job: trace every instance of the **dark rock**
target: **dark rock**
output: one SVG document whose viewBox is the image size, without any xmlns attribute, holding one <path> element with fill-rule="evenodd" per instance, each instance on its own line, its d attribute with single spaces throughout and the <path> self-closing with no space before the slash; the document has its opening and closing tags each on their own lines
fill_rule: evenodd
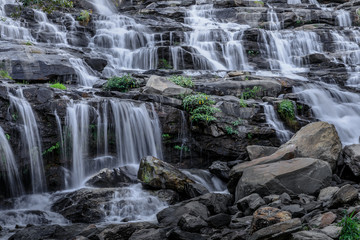
<svg viewBox="0 0 360 240">
<path fill-rule="evenodd" d="M 290 195 L 286 193 L 282 193 L 280 196 L 280 199 L 283 204 L 289 204 L 291 203 L 291 199 Z"/>
<path fill-rule="evenodd" d="M 45 103 L 49 101 L 51 99 L 53 99 L 54 95 L 53 91 L 47 88 L 39 88 L 37 92 L 37 101 L 41 103 Z"/>
<path fill-rule="evenodd" d="M 95 58 L 97 59 L 91 58 L 85 58 L 85 62 L 93 69 L 99 72 L 102 72 L 107 65 L 107 60 L 103 59 Z"/>
<path fill-rule="evenodd" d="M 248 153 L 250 160 L 251 160 L 263 157 L 268 156 L 276 152 L 279 149 L 276 147 L 263 146 L 255 145 L 250 145 L 246 147 L 246 149 Z"/>
<path fill-rule="evenodd" d="M 352 173 L 356 176 L 360 176 L 360 144 L 354 144 L 352 145 L 348 145 L 344 147 L 343 151 L 343 155 L 344 163 L 351 169 Z"/>
<path fill-rule="evenodd" d="M 199 232 L 201 228 L 206 227 L 209 225 L 201 218 L 200 217 L 191 215 L 186 213 L 187 214 L 182 215 L 178 223 L 178 224 L 182 230 L 190 232 Z"/>
<path fill-rule="evenodd" d="M 151 190 L 151 194 L 155 195 L 156 196 L 163 201 L 168 203 L 169 204 L 174 204 L 178 202 L 180 198 L 178 193 L 170 189 L 160 189 L 162 190 L 152 191 Z"/>
<path fill-rule="evenodd" d="M 295 218 L 304 216 L 306 213 L 304 209 L 305 208 L 303 208 L 298 204 L 293 204 L 291 205 L 282 206 L 281 209 L 281 210 L 290 212 L 291 213 L 294 218 L 295 216 Z"/>
<path fill-rule="evenodd" d="M 339 187 L 326 187 L 328 188 L 321 189 L 321 190 L 318 196 L 318 201 L 327 202 L 331 200 L 336 192 L 339 190 Z"/>
<path fill-rule="evenodd" d="M 291 239 L 291 233 L 295 232 L 301 229 L 301 221 L 298 217 L 294 219 L 288 220 L 277 223 L 261 229 L 253 233 L 249 239 L 249 240 L 270 239 L 274 239 L 280 240 Z"/>
<path fill-rule="evenodd" d="M 192 233 L 184 231 L 183 231 L 179 228 L 175 228 L 171 230 L 166 234 L 168 239 L 177 240 L 207 240 L 208 238 L 208 236 L 196 233 Z"/>
<path fill-rule="evenodd" d="M 223 213 L 219 213 L 219 214 L 209 217 L 206 221 L 210 224 L 209 225 L 215 228 L 219 228 L 222 227 L 227 226 L 229 225 L 231 220 L 231 216 L 227 214 Z"/>
<path fill-rule="evenodd" d="M 281 211 L 280 209 L 269 207 L 262 207 L 254 212 L 253 217 L 252 225 L 251 226 L 251 230 L 253 233 L 261 229 L 275 224 L 280 222 L 284 222 L 290 220 L 291 218 L 291 213 L 290 213 L 286 211 Z"/>
<path fill-rule="evenodd" d="M 359 190 L 354 187 L 351 185 L 348 184 L 340 188 L 334 195 L 329 206 L 334 207 L 341 205 L 350 203 L 358 199 Z"/>
<path fill-rule="evenodd" d="M 153 224 L 144 222 L 145 223 L 138 222 L 137 223 L 133 223 L 119 224 L 107 226 L 102 232 L 98 234 L 98 238 L 100 239 L 115 240 L 128 240 L 132 235 L 135 231 L 139 230 L 152 229 L 156 228 L 157 227 Z M 145 234 L 147 233 L 145 232 L 141 232 Z"/>
<path fill-rule="evenodd" d="M 166 231 L 162 229 L 158 229 L 151 228 L 147 229 L 141 229 L 137 230 L 133 233 L 129 239 L 130 240 L 154 240 L 165 239 L 166 237 Z"/>
<path fill-rule="evenodd" d="M 238 217 L 235 215 L 234 215 L 231 220 L 230 225 L 229 223 L 229 228 L 235 229 L 239 229 L 243 228 L 244 229 L 249 227 L 250 226 L 253 219 L 253 217 L 252 215 L 243 217 Z"/>
<path fill-rule="evenodd" d="M 211 215 L 213 215 L 221 213 L 226 213 L 229 206 L 231 206 L 233 199 L 232 195 L 228 194 L 216 193 L 208 193 L 192 199 L 191 200 L 200 202 L 202 204 L 206 206 L 209 211 Z"/>
<path fill-rule="evenodd" d="M 249 215 L 253 213 L 255 210 L 264 205 L 265 205 L 265 201 L 256 193 L 255 193 L 243 198 L 236 202 L 237 206 L 239 210 L 244 212 L 245 215 Z"/>
<path fill-rule="evenodd" d="M 209 171 L 213 174 L 221 179 L 225 180 L 226 182 L 229 178 L 229 176 L 230 168 L 228 167 L 226 162 L 216 161 L 215 162 L 214 161 L 210 167 L 209 166 Z"/>
<path fill-rule="evenodd" d="M 325 234 L 320 232 L 314 231 L 301 231 L 292 234 L 292 239 L 295 240 L 331 240 L 333 239 L 329 237 Z"/>
</svg>

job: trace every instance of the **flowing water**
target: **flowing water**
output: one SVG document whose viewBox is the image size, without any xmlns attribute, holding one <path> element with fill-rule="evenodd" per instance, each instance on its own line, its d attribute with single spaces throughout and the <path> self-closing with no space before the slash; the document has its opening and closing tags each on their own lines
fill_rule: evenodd
<svg viewBox="0 0 360 240">
<path fill-rule="evenodd" d="M 280 119 L 275 111 L 273 106 L 268 104 L 264 104 L 266 105 L 263 105 L 266 118 L 266 122 L 274 129 L 275 129 L 277 137 L 278 137 L 281 143 L 285 143 L 286 142 L 290 139 L 293 134 L 292 132 L 287 129 L 286 129 L 284 124 Z"/>
</svg>

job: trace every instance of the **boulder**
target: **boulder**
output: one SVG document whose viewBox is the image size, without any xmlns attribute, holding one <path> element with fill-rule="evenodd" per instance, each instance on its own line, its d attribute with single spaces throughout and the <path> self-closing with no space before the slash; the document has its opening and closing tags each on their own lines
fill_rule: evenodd
<svg viewBox="0 0 360 240">
<path fill-rule="evenodd" d="M 208 225 L 202 218 L 198 216 L 194 216 L 190 214 L 186 213 L 183 215 L 182 215 L 178 223 L 178 224 L 182 230 L 190 232 L 199 232 L 201 228 L 205 227 L 209 226 Z"/>
<path fill-rule="evenodd" d="M 254 193 L 241 199 L 236 203 L 239 210 L 244 212 L 245 215 L 249 215 L 253 213 L 255 210 L 264 205 L 265 205 L 265 201 L 256 193 Z"/>
<path fill-rule="evenodd" d="M 210 217 L 206 220 L 211 227 L 218 228 L 229 225 L 231 220 L 231 216 L 227 214 L 223 213 L 220 213 L 216 215 Z"/>
<path fill-rule="evenodd" d="M 355 176 L 360 176 L 360 144 L 352 144 L 354 145 L 349 145 L 344 147 L 343 154 L 344 163 L 347 165 Z"/>
<path fill-rule="evenodd" d="M 86 183 L 86 185 L 90 186 L 103 188 L 120 187 L 130 183 L 136 183 L 138 182 L 137 177 L 137 169 L 131 166 L 124 166 L 119 168 L 113 169 L 106 169 L 108 168 L 103 169 L 98 173 L 91 177 Z"/>
<path fill-rule="evenodd" d="M 287 211 L 291 213 L 293 217 L 301 217 L 305 215 L 306 213 L 306 212 L 303 207 L 302 207 L 298 204 L 293 204 L 289 205 L 286 205 L 281 207 L 281 210 Z"/>
<path fill-rule="evenodd" d="M 227 181 L 229 179 L 229 175 L 230 169 L 227 164 L 226 162 L 216 161 L 215 162 L 214 161 L 210 167 L 209 166 L 209 171 L 216 176 L 225 181 Z"/>
<path fill-rule="evenodd" d="M 262 207 L 255 211 L 253 215 L 253 220 L 251 226 L 251 232 L 253 233 L 261 229 L 277 223 L 286 221 L 291 219 L 292 218 L 291 213 L 287 212 L 288 211 L 283 211 L 279 209 L 271 207 Z"/>
<path fill-rule="evenodd" d="M 244 228 L 244 229 L 251 225 L 251 224 L 253 217 L 252 215 L 243 217 L 238 217 L 238 214 L 237 214 L 233 216 L 229 225 L 229 228 L 235 229 Z"/>
<path fill-rule="evenodd" d="M 133 233 L 129 239 L 130 240 L 153 240 L 164 239 L 166 238 L 166 234 L 165 230 L 161 229 L 150 228 L 148 229 L 141 229 L 137 230 Z"/>
<path fill-rule="evenodd" d="M 157 94 L 165 96 L 174 96 L 188 94 L 192 93 L 192 89 L 184 88 L 168 80 L 167 78 L 154 75 L 152 75 L 148 81 L 144 90 L 144 93 L 153 94 Z"/>
<path fill-rule="evenodd" d="M 194 233 L 183 231 L 178 227 L 176 228 L 174 228 L 167 233 L 167 239 L 182 240 L 207 240 L 209 236 L 200 234 L 198 233 Z"/>
<path fill-rule="evenodd" d="M 249 240 L 270 239 L 291 239 L 291 233 L 298 231 L 302 227 L 300 218 L 294 218 L 296 219 L 292 219 L 285 221 L 280 222 L 261 229 L 252 234 Z"/>
<path fill-rule="evenodd" d="M 327 162 L 321 160 L 309 158 L 295 158 L 295 159 L 273 163 L 260 165 L 245 169 L 244 173 L 241 179 L 240 179 L 236 188 L 235 197 L 235 201 L 236 201 L 250 194 L 255 192 L 262 196 L 265 196 L 271 194 L 280 194 L 284 192 L 291 194 L 298 194 L 303 193 L 310 194 L 314 194 L 331 183 L 332 172 L 330 166 Z"/>
<path fill-rule="evenodd" d="M 139 180 L 146 186 L 155 189 L 171 189 L 177 192 L 186 198 L 190 198 L 204 194 L 208 192 L 202 185 L 197 184 L 183 173 L 170 164 L 160 160 L 154 157 L 148 156 L 141 160 L 138 175 Z"/>
<path fill-rule="evenodd" d="M 296 146 L 296 157 L 313 158 L 318 159 L 329 162 L 332 169 L 336 168 L 336 164 L 339 157 L 342 149 L 342 145 L 339 137 L 334 125 L 324 122 L 315 122 L 307 125 L 302 128 L 286 143 L 281 146 L 278 150 L 285 149 L 289 146 L 294 145 Z"/>
<path fill-rule="evenodd" d="M 321 232 L 315 231 L 301 231 L 292 234 L 292 239 L 295 240 L 331 240 L 333 239 L 329 237 L 325 234 Z"/>
<path fill-rule="evenodd" d="M 251 160 L 263 157 L 268 156 L 276 152 L 279 149 L 276 147 L 264 146 L 254 145 L 250 145 L 246 147 L 246 149 L 250 159 Z"/>
<path fill-rule="evenodd" d="M 328 188 L 321 189 L 321 190 L 318 196 L 318 201 L 327 202 L 331 200 L 336 192 L 339 190 L 339 187 L 326 187 Z"/>
<path fill-rule="evenodd" d="M 330 225 L 331 224 L 336 220 L 337 215 L 331 212 L 325 212 L 327 213 L 319 214 L 314 217 L 309 221 L 309 225 L 313 228 L 323 228 Z"/>
<path fill-rule="evenodd" d="M 339 237 L 340 233 L 342 229 L 342 227 L 340 227 L 333 225 L 331 225 L 321 229 L 320 232 L 321 232 L 334 239 L 340 238 Z"/>
<path fill-rule="evenodd" d="M 134 236 L 139 236 L 143 234 L 147 234 L 151 235 L 148 233 L 154 232 L 141 231 L 139 230 L 152 229 L 157 228 L 154 224 L 146 222 L 133 222 L 135 223 L 118 224 L 114 225 L 110 225 L 103 229 L 100 234 L 98 234 L 96 239 L 118 240 L 127 240 L 136 232 L 138 233 Z"/>
<path fill-rule="evenodd" d="M 354 186 L 347 184 L 339 189 L 334 195 L 331 201 L 330 206 L 334 207 L 342 205 L 351 203 L 356 200 L 358 199 L 359 190 L 354 187 Z"/>
</svg>

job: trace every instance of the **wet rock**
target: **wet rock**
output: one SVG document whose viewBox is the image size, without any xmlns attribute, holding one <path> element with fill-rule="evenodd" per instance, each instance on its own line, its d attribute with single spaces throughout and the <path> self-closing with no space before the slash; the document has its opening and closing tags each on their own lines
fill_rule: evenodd
<svg viewBox="0 0 360 240">
<path fill-rule="evenodd" d="M 301 231 L 292 234 L 292 239 L 295 240 L 331 240 L 333 239 L 329 237 L 325 234 L 320 232 L 314 231 Z"/>
<path fill-rule="evenodd" d="M 103 169 L 98 173 L 91 177 L 86 183 L 86 185 L 91 186 L 103 188 L 120 187 L 124 186 L 127 184 L 132 183 L 136 183 L 138 182 L 137 177 L 137 170 L 135 167 L 131 166 L 124 166 L 119 168 L 113 169 L 106 169 L 108 168 Z"/>
<path fill-rule="evenodd" d="M 166 237 L 166 231 L 162 229 L 158 229 L 151 228 L 147 229 L 141 229 L 137 230 L 133 233 L 129 239 L 130 240 L 152 240 L 165 239 Z"/>
<path fill-rule="evenodd" d="M 209 171 L 216 176 L 223 180 L 227 181 L 229 178 L 229 176 L 230 168 L 228 167 L 226 162 L 216 161 L 215 162 L 214 161 L 210 167 L 209 166 Z"/>
<path fill-rule="evenodd" d="M 49 101 L 51 98 L 52 100 L 54 96 L 54 92 L 51 90 L 47 88 L 39 88 L 37 92 L 37 101 L 41 103 L 45 103 Z"/>
<path fill-rule="evenodd" d="M 208 193 L 192 199 L 190 200 L 195 201 L 197 201 L 206 206 L 208 209 L 211 215 L 222 213 L 226 213 L 229 206 L 231 206 L 233 199 L 232 195 L 228 194 L 216 193 Z"/>
<path fill-rule="evenodd" d="M 173 96 L 192 93 L 192 90 L 185 88 L 182 87 L 168 80 L 167 78 L 158 76 L 152 75 L 148 81 L 144 90 L 144 93 L 153 94 L 159 94 L 165 96 Z"/>
<path fill-rule="evenodd" d="M 255 211 L 253 215 L 253 220 L 251 226 L 251 232 L 255 232 L 261 229 L 277 223 L 286 221 L 291 219 L 291 213 L 290 213 L 286 211 L 281 211 L 280 209 L 271 207 L 262 207 Z"/>
<path fill-rule="evenodd" d="M 343 154 L 344 163 L 351 169 L 352 173 L 356 176 L 360 176 L 360 144 L 352 144 L 354 145 L 349 145 L 344 147 Z"/>
<path fill-rule="evenodd" d="M 255 210 L 264 205 L 265 205 L 265 201 L 256 193 L 255 193 L 243 198 L 236 202 L 237 206 L 239 210 L 244 212 L 245 215 L 249 215 L 253 213 Z"/>
<path fill-rule="evenodd" d="M 189 198 L 201 195 L 207 192 L 202 185 L 196 184 L 193 180 L 189 179 L 186 175 L 174 167 L 170 164 L 162 161 L 154 157 L 149 156 L 141 159 L 138 175 L 139 180 L 146 186 L 156 189 L 171 189 L 179 193 L 183 196 Z"/>
<path fill-rule="evenodd" d="M 291 233 L 295 232 L 301 229 L 301 221 L 298 217 L 294 219 L 288 220 L 277 223 L 261 229 L 253 233 L 249 239 L 249 240 L 268 239 L 291 239 Z"/>
<path fill-rule="evenodd" d="M 246 147 L 246 149 L 248 153 L 250 160 L 257 159 L 263 157 L 268 156 L 276 152 L 279 149 L 276 147 L 263 146 L 255 145 L 250 145 Z"/>
<path fill-rule="evenodd" d="M 194 216 L 186 213 L 187 214 L 182 215 L 178 223 L 178 224 L 182 230 L 190 232 L 199 232 L 201 228 L 205 227 L 209 226 L 208 225 L 202 218 L 198 216 Z"/>
<path fill-rule="evenodd" d="M 102 72 L 107 65 L 107 60 L 98 58 L 85 58 L 85 62 L 93 69 L 99 72 Z"/>
<path fill-rule="evenodd" d="M 325 213 L 316 215 L 316 216 L 309 221 L 309 225 L 313 228 L 323 228 L 327 226 L 328 226 L 334 222 L 337 216 L 333 213 L 331 212 L 327 212 Z"/>
<path fill-rule="evenodd" d="M 292 194 L 298 194 L 303 193 L 310 194 L 314 194 L 323 188 L 330 184 L 332 174 L 331 169 L 328 163 L 322 160 L 307 158 L 295 158 L 295 159 L 273 163 L 260 165 L 245 169 L 243 176 L 239 181 L 236 189 L 235 198 L 236 201 L 250 194 L 255 192 L 263 196 L 271 194 L 279 194 L 285 192 Z"/>
<path fill-rule="evenodd" d="M 307 125 L 299 130 L 288 142 L 281 146 L 279 150 L 286 148 L 289 146 L 294 145 L 296 146 L 296 157 L 300 157 L 320 159 L 329 163 L 332 169 L 334 169 L 341 152 L 342 146 L 341 142 L 334 125 L 324 122 L 315 122 Z"/>
<path fill-rule="evenodd" d="M 206 221 L 210 224 L 209 225 L 215 228 L 219 228 L 224 226 L 228 226 L 229 225 L 231 220 L 231 216 L 227 214 L 223 213 L 219 213 L 219 214 L 209 217 Z"/>
<path fill-rule="evenodd" d="M 347 184 L 339 189 L 334 195 L 329 206 L 334 207 L 341 205 L 350 203 L 358 199 L 359 190 L 354 187 L 354 186 Z"/>
<path fill-rule="evenodd" d="M 163 201 L 167 202 L 169 204 L 174 204 L 178 202 L 180 198 L 178 193 L 170 189 L 162 189 L 155 191 L 151 191 L 151 195 L 152 194 L 156 196 Z"/>
</svg>

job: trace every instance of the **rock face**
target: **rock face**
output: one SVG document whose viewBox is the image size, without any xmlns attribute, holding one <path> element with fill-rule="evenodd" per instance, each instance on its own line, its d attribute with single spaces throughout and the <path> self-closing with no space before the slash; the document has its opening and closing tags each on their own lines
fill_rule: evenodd
<svg viewBox="0 0 360 240">
<path fill-rule="evenodd" d="M 200 186 L 190 179 L 183 173 L 174 167 L 170 164 L 162 161 L 154 157 L 149 156 L 141 159 L 138 175 L 139 180 L 146 186 L 157 189 L 171 189 L 181 194 L 186 197 L 193 197 L 198 196 L 207 192 L 205 188 Z"/>
<path fill-rule="evenodd" d="M 193 91 L 192 90 L 185 88 L 182 87 L 168 80 L 166 79 L 168 78 L 152 75 L 154 76 L 151 76 L 146 85 L 146 87 L 144 91 L 146 93 L 155 94 L 159 94 L 165 96 L 174 96 L 184 94 L 189 94 Z"/>
<path fill-rule="evenodd" d="M 330 166 L 327 162 L 321 160 L 309 158 L 295 158 L 295 159 L 273 163 L 260 165 L 245 169 L 242 177 L 239 181 L 236 189 L 235 196 L 236 201 L 250 194 L 255 192 L 263 196 L 271 194 L 280 194 L 284 192 L 291 194 L 301 194 L 299 193 L 313 194 L 317 192 L 321 189 L 329 185 L 332 176 L 332 172 Z"/>
<path fill-rule="evenodd" d="M 349 145 L 344 147 L 343 152 L 343 156 L 344 162 L 351 170 L 354 175 L 358 177 L 359 175 L 360 177 L 360 144 L 352 144 L 354 145 Z"/>
</svg>

